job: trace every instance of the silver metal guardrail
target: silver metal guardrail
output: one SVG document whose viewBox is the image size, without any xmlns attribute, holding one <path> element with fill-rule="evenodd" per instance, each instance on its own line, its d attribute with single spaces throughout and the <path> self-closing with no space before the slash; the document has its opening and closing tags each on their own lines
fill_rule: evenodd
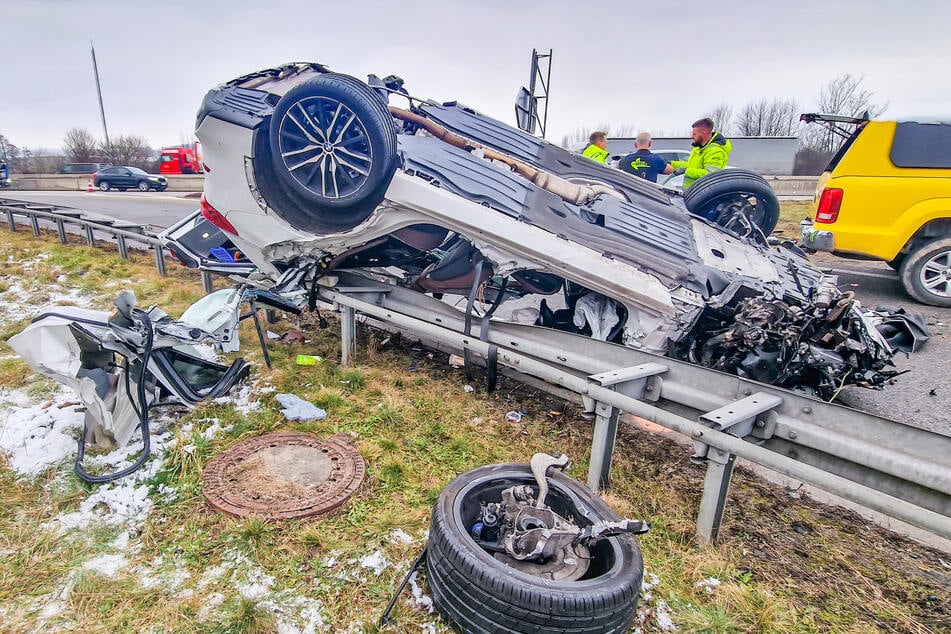
<svg viewBox="0 0 951 634">
<path fill-rule="evenodd" d="M 819 487 L 824 490 L 946 538 L 951 538 L 951 437 L 938 434 L 789 391 L 671 359 L 561 331 L 492 320 L 484 333 L 477 322 L 467 334 L 463 314 L 439 300 L 402 288 L 375 283 L 363 277 L 343 274 L 336 289 L 319 289 L 320 298 L 341 310 L 342 364 L 347 364 L 353 356 L 357 331 L 355 317 L 358 312 L 387 325 L 431 338 L 454 350 L 470 352 L 581 395 L 596 415 L 587 485 L 594 489 L 608 486 L 620 412 L 632 413 L 694 439 L 695 459 L 708 465 L 696 528 L 702 540 L 716 539 L 724 512 L 735 460 L 739 457 Z M 17 231 L 16 217 L 25 217 L 36 236 L 41 235 L 40 220 L 54 224 L 60 241 L 67 244 L 67 226 L 80 228 L 92 246 L 97 232 L 115 238 L 121 257 L 128 258 L 128 242 L 139 243 L 154 251 L 157 271 L 165 275 L 165 250 L 159 237 L 140 225 L 68 208 L 0 199 L 0 207 L 11 231 Z M 212 289 L 211 273 L 201 271 L 206 292 Z"/>
<path fill-rule="evenodd" d="M 142 245 L 153 252 L 156 269 L 160 275 L 165 276 L 167 272 L 165 259 L 167 254 L 162 242 L 156 234 L 143 225 L 89 212 L 66 207 L 27 202 L 0 198 L 0 211 L 6 216 L 8 229 L 14 232 L 18 230 L 16 219 L 21 216 L 27 220 L 35 236 L 41 236 L 40 220 L 50 221 L 55 227 L 60 243 L 67 244 L 67 227 L 75 227 L 83 233 L 89 246 L 95 246 L 96 234 L 105 234 L 115 239 L 120 257 L 128 259 L 130 242 Z M 201 271 L 203 287 L 206 292 L 213 290 L 212 275 L 206 271 Z"/>
<path fill-rule="evenodd" d="M 476 323 L 467 336 L 462 313 L 443 302 L 403 289 L 343 274 L 336 288 L 319 290 L 321 298 L 341 310 L 343 362 L 350 360 L 355 349 L 356 313 L 444 344 L 450 349 L 496 358 L 498 363 L 583 395 L 596 415 L 587 485 L 595 490 L 608 485 L 620 412 L 631 413 L 692 438 L 695 446 L 694 459 L 708 465 L 698 519 L 698 535 L 705 540 L 716 539 L 722 519 L 735 459 L 740 457 L 941 536 L 951 539 L 951 437 L 680 361 L 560 331 L 493 320 L 484 334 Z"/>
</svg>

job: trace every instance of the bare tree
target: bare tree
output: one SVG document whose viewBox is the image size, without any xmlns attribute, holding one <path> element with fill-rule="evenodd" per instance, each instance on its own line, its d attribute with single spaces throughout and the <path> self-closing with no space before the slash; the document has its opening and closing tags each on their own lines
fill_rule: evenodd
<svg viewBox="0 0 951 634">
<path fill-rule="evenodd" d="M 615 138 L 634 137 L 638 131 L 636 126 L 631 123 L 616 125 L 601 122 L 597 127 L 580 126 L 570 133 L 563 135 L 561 142 L 562 147 L 568 149 L 582 143 L 587 143 L 590 135 L 593 131 L 597 130 L 605 132 L 607 136 Z"/>
<path fill-rule="evenodd" d="M 83 128 L 72 128 L 66 134 L 63 141 L 64 146 L 63 148 L 67 158 L 71 162 L 91 162 L 98 158 L 99 153 L 97 141 L 89 131 Z"/>
<path fill-rule="evenodd" d="M 11 142 L 4 135 L 0 134 L 0 161 L 5 161 L 8 165 L 9 169 L 15 172 L 23 172 L 23 160 L 20 148 Z"/>
<path fill-rule="evenodd" d="M 768 137 L 783 136 L 794 136 L 798 129 L 799 125 L 798 121 L 800 108 L 796 100 L 775 98 L 769 99 L 764 98 L 747 104 L 741 109 L 736 119 L 734 129 L 735 133 L 740 136 L 764 136 Z"/>
<path fill-rule="evenodd" d="M 865 77 L 844 73 L 836 77 L 821 88 L 817 101 L 818 112 L 826 114 L 835 114 L 853 117 L 863 117 L 866 113 L 872 118 L 879 116 L 887 109 L 888 103 L 879 104 L 874 101 L 874 94 L 861 86 Z M 841 144 L 841 138 L 823 126 L 814 124 L 807 127 L 803 136 L 803 145 L 808 148 L 830 154 Z"/>
<path fill-rule="evenodd" d="M 732 132 L 733 109 L 732 105 L 723 102 L 708 111 L 703 115 L 713 120 L 716 130 L 724 135 L 728 135 Z"/>
<path fill-rule="evenodd" d="M 153 151 L 145 138 L 137 135 L 121 135 L 113 138 L 110 147 L 101 146 L 100 150 L 107 160 L 113 164 L 137 167 L 148 170 L 153 166 L 151 158 Z"/>
<path fill-rule="evenodd" d="M 821 89 L 818 100 L 819 109 L 821 113 L 860 117 L 867 111 L 871 117 L 879 116 L 884 112 L 888 104 L 878 104 L 873 102 L 874 94 L 861 86 L 865 76 L 855 76 L 849 73 L 844 73 L 832 80 Z"/>
</svg>

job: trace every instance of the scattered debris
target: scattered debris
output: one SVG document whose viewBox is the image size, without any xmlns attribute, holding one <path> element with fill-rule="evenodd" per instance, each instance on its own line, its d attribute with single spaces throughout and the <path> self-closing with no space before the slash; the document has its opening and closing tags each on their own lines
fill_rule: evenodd
<svg viewBox="0 0 951 634">
<path fill-rule="evenodd" d="M 451 354 L 449 356 L 448 363 L 450 367 L 457 368 L 463 368 L 465 364 L 464 358 L 462 356 Z"/>
<path fill-rule="evenodd" d="M 266 330 L 266 335 L 268 340 L 281 340 L 282 336 L 277 334 L 270 330 Z"/>
<path fill-rule="evenodd" d="M 474 387 L 468 384 L 466 384 L 463 389 L 464 389 L 464 392 L 468 393 L 472 393 L 476 390 L 475 389 Z"/>
<path fill-rule="evenodd" d="M 302 420 L 320 420 L 326 418 L 327 412 L 293 394 L 276 394 L 275 399 L 282 407 L 282 413 L 287 420 L 295 421 Z"/>
<path fill-rule="evenodd" d="M 323 359 L 322 357 L 315 355 L 311 355 L 299 354 L 296 358 L 296 365 L 307 366 L 315 365 L 321 362 Z"/>
<path fill-rule="evenodd" d="M 283 343 L 289 345 L 295 345 L 305 343 L 306 339 L 302 333 L 296 330 L 289 330 L 279 337 Z"/>
<path fill-rule="evenodd" d="M 509 411 L 506 415 L 506 421 L 514 423 L 519 423 L 522 419 L 522 414 L 518 411 Z"/>
</svg>

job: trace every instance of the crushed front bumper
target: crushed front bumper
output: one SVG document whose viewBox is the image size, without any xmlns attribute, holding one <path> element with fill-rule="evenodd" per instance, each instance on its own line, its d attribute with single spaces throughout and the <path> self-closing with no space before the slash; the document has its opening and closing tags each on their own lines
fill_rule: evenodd
<svg viewBox="0 0 951 634">
<path fill-rule="evenodd" d="M 800 229 L 802 245 L 807 248 L 816 251 L 820 251 L 835 252 L 835 242 L 834 235 L 831 231 L 815 229 L 812 219 L 805 218 L 800 223 Z"/>
</svg>

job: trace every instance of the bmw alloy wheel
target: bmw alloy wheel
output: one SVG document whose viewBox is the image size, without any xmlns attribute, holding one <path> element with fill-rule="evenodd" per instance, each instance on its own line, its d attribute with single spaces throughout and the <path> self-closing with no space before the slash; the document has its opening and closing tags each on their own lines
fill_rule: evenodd
<svg viewBox="0 0 951 634">
<path fill-rule="evenodd" d="M 337 199 L 346 197 L 360 190 L 367 181 L 373 161 L 373 154 L 365 125 L 349 107 L 333 98 L 320 96 L 302 99 L 286 112 L 281 120 L 279 133 L 280 157 L 289 174 L 303 187 L 325 198 Z"/>
</svg>

